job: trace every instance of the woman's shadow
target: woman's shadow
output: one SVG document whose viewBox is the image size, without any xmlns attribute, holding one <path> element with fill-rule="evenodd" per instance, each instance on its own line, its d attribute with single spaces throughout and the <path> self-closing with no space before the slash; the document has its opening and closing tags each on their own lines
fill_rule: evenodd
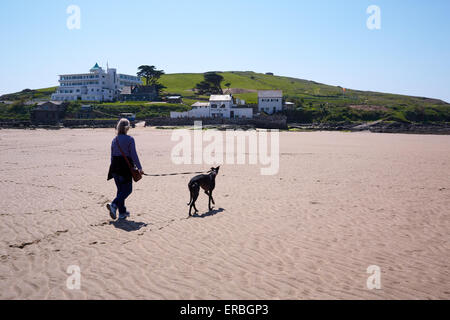
<svg viewBox="0 0 450 320">
<path fill-rule="evenodd" d="M 120 220 L 110 221 L 109 224 L 114 226 L 115 228 L 123 230 L 127 232 L 132 232 L 137 231 L 148 226 L 148 224 L 147 223 L 132 221 L 134 220 L 128 220 L 124 219 L 126 220 Z M 225 209 L 221 208 L 214 210 L 208 212 L 201 215 L 195 214 L 191 217 L 194 218 L 204 218 L 214 216 L 225 211 Z"/>
<path fill-rule="evenodd" d="M 148 224 L 146 223 L 141 222 L 137 222 L 130 220 L 116 220 L 114 221 L 110 221 L 110 225 L 112 225 L 116 228 L 129 232 L 132 232 L 140 230 L 140 229 L 148 226 Z"/>
<path fill-rule="evenodd" d="M 193 218 L 204 218 L 213 216 L 222 212 L 226 210 L 222 208 L 220 208 L 208 212 L 201 215 L 199 215 L 196 213 L 191 217 Z"/>
</svg>

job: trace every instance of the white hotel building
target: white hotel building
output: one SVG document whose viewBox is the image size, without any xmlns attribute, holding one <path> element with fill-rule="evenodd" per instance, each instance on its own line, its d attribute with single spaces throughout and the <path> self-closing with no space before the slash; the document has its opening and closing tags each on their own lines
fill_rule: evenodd
<svg viewBox="0 0 450 320">
<path fill-rule="evenodd" d="M 136 76 L 122 74 L 118 74 L 116 69 L 107 67 L 106 71 L 104 70 L 96 63 L 89 73 L 79 74 L 72 74 L 60 75 L 59 81 L 60 85 L 57 89 L 55 93 L 51 95 L 51 100 L 56 101 L 69 101 L 74 100 L 97 101 L 112 101 L 116 99 L 125 86 L 132 86 L 141 85 L 142 83 L 141 79 Z"/>
</svg>

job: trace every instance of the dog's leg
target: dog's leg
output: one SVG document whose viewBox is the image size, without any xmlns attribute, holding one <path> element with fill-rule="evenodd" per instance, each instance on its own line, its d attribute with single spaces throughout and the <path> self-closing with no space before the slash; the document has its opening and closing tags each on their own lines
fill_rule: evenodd
<svg viewBox="0 0 450 320">
<path fill-rule="evenodd" d="M 199 189 L 197 188 L 193 190 L 191 206 L 192 209 L 192 206 L 195 210 L 195 214 L 198 213 L 198 209 L 196 207 L 196 202 L 198 198 L 199 194 Z"/>
<path fill-rule="evenodd" d="M 195 205 L 196 201 L 198 197 L 198 192 L 193 191 L 193 193 L 191 193 L 192 200 L 191 201 L 189 211 L 189 216 L 192 216 L 191 211 L 193 207 L 195 210 L 195 215 L 198 211 Z"/>
<path fill-rule="evenodd" d="M 192 206 L 192 191 L 191 193 L 191 199 L 189 205 L 188 203 L 189 207 L 189 217 L 193 216 L 192 215 L 191 212 L 193 204 Z"/>
<path fill-rule="evenodd" d="M 213 205 L 215 205 L 215 202 L 212 195 L 212 191 L 210 191 L 210 195 Z"/>
<path fill-rule="evenodd" d="M 211 203 L 212 199 L 212 196 L 210 191 L 208 195 L 209 195 L 209 200 L 208 205 L 209 211 L 212 211 Z"/>
</svg>

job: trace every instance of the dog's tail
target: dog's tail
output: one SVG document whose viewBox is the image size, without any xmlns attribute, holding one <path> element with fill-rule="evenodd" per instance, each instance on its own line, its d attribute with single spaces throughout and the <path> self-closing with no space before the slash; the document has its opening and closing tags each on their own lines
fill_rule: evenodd
<svg viewBox="0 0 450 320">
<path fill-rule="evenodd" d="M 188 185 L 190 193 L 190 200 L 188 204 L 187 204 L 188 206 L 192 204 L 193 200 L 193 192 L 192 188 L 197 187 L 197 183 L 195 182 L 191 183 L 191 181 Z"/>
<path fill-rule="evenodd" d="M 187 203 L 188 206 L 191 205 L 193 199 L 192 192 L 190 194 L 190 200 L 188 204 Z"/>
<path fill-rule="evenodd" d="M 189 191 L 190 195 L 191 193 L 191 199 L 189 201 L 188 206 L 190 206 L 194 200 L 194 195 L 192 193 L 194 192 L 193 189 L 199 187 L 197 182 L 192 182 L 192 181 L 188 183 Z"/>
<path fill-rule="evenodd" d="M 191 189 L 191 184 L 189 184 L 190 198 L 190 200 L 188 204 L 187 204 L 188 206 L 192 204 L 191 203 L 193 202 L 193 193 Z"/>
</svg>

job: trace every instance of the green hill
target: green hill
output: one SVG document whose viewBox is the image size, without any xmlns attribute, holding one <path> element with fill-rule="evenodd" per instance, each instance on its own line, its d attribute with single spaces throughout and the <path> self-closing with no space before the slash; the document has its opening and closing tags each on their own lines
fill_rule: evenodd
<svg viewBox="0 0 450 320">
<path fill-rule="evenodd" d="M 231 71 L 233 72 L 217 72 L 224 77 L 223 84 L 229 83 L 234 96 L 244 100 L 249 104 L 257 104 L 257 90 L 266 90 L 273 89 L 282 90 L 286 100 L 294 102 L 298 110 L 286 112 L 290 121 L 307 122 L 371 121 L 380 119 L 404 122 L 450 122 L 450 104 L 440 100 L 436 99 L 366 91 L 346 89 L 345 94 L 343 88 L 300 79 L 249 72 Z M 166 91 L 171 94 L 178 94 L 184 97 L 185 102 L 192 103 L 198 98 L 191 89 L 203 79 L 203 74 L 168 74 L 161 77 L 161 82 L 167 87 Z"/>
<path fill-rule="evenodd" d="M 321 102 L 331 102 L 341 105 L 359 103 L 364 103 L 369 105 L 392 106 L 396 104 L 403 105 L 419 105 L 423 106 L 442 105 L 450 105 L 442 101 L 435 99 L 408 96 L 375 92 L 352 90 L 347 89 L 344 97 L 342 88 L 337 86 L 332 86 L 310 81 L 300 79 L 249 72 L 231 71 L 233 72 L 217 72 L 224 77 L 223 84 L 230 82 L 232 89 L 257 90 L 268 90 L 272 89 L 283 90 L 283 94 L 289 98 L 302 98 L 305 100 L 309 100 Z M 175 94 L 179 94 L 185 97 L 190 97 L 194 96 L 192 90 L 198 82 L 203 81 L 203 74 L 189 73 L 183 74 L 169 74 L 165 75 L 161 78 L 161 82 L 167 87 L 166 91 Z M 243 98 L 247 97 L 248 103 L 257 103 L 257 92 L 251 93 L 233 94 Z"/>
<path fill-rule="evenodd" d="M 230 82 L 233 95 L 244 100 L 249 104 L 257 104 L 257 90 L 272 89 L 282 90 L 286 100 L 294 102 L 298 110 L 288 112 L 289 120 L 306 122 L 317 121 L 352 121 L 386 119 L 405 122 L 450 121 L 450 104 L 437 99 L 401 95 L 348 89 L 344 93 L 343 88 L 300 79 L 249 72 L 232 71 L 230 72 L 217 72 L 224 77 L 223 85 Z M 207 99 L 206 96 L 196 96 L 193 90 L 196 84 L 203 80 L 203 74 L 197 73 L 184 73 L 180 74 L 167 74 L 162 76 L 161 83 L 166 86 L 165 93 L 170 94 L 178 94 L 183 96 L 185 104 L 189 105 L 199 99 Z M 36 90 L 25 90 L 21 92 L 2 96 L 0 100 L 14 100 L 49 99 L 55 87 Z M 123 108 L 124 104 L 117 104 Z"/>
<path fill-rule="evenodd" d="M 41 100 L 50 99 L 51 95 L 51 94 L 55 92 L 57 87 L 49 87 L 51 88 L 35 89 L 36 90 L 29 89 L 25 89 L 19 92 L 15 93 L 7 94 L 0 96 L 0 101 L 8 101 L 31 100 L 35 100 L 33 99 Z"/>
</svg>

